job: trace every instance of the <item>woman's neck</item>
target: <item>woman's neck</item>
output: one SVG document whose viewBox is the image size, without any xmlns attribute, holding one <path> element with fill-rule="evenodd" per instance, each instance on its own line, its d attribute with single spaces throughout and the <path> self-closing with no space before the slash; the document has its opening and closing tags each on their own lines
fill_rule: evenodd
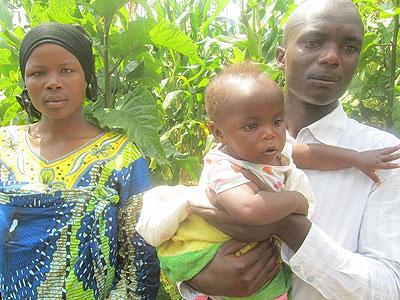
<svg viewBox="0 0 400 300">
<path fill-rule="evenodd" d="M 60 120 L 48 119 L 44 117 L 38 123 L 31 125 L 31 135 L 39 138 L 43 138 L 51 140 L 57 140 L 80 139 L 91 138 L 95 136 L 101 132 L 101 130 L 88 122 L 82 117 L 78 117 L 74 119 Z"/>
<path fill-rule="evenodd" d="M 293 95 L 285 94 L 285 105 L 286 123 L 287 129 L 290 134 L 293 138 L 296 138 L 301 129 L 319 120 L 334 110 L 338 106 L 339 102 L 338 100 L 331 103 L 327 105 L 316 105 L 308 103 L 297 97 Z"/>
<path fill-rule="evenodd" d="M 52 160 L 57 159 L 68 154 L 82 146 L 101 133 L 101 129 L 98 128 L 81 118 L 77 118 L 76 120 L 53 120 L 42 118 L 39 122 L 30 126 L 28 131 L 30 144 L 31 148 L 37 153 L 46 159 L 51 161 Z"/>
</svg>

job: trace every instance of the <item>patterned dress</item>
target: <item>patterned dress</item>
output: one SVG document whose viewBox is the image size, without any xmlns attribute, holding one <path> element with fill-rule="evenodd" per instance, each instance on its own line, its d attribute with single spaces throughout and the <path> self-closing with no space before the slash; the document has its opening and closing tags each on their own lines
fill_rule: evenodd
<svg viewBox="0 0 400 300">
<path fill-rule="evenodd" d="M 3 299 L 156 299 L 159 281 L 159 266 L 154 248 L 147 244 L 134 230 L 142 203 L 142 193 L 151 186 L 147 164 L 135 144 L 128 142 L 126 135 L 111 132 L 103 133 L 71 153 L 56 160 L 48 161 L 32 150 L 29 143 L 27 131 L 29 126 L 9 126 L 0 129 L 0 292 Z"/>
</svg>

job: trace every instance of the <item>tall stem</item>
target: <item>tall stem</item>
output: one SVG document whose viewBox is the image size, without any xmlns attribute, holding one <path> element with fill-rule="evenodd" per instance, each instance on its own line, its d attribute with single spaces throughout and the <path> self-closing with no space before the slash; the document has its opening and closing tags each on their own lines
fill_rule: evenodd
<svg viewBox="0 0 400 300">
<path fill-rule="evenodd" d="M 103 37 L 104 57 L 104 72 L 105 80 L 104 103 L 106 108 L 113 108 L 114 104 L 111 98 L 110 87 L 110 79 L 111 77 L 109 63 L 109 33 L 111 21 L 111 18 L 107 17 L 105 17 L 104 38 Z"/>
<path fill-rule="evenodd" d="M 395 91 L 396 69 L 397 47 L 398 34 L 399 32 L 399 16 L 395 14 L 394 18 L 394 22 L 393 37 L 391 42 L 391 46 L 390 69 L 390 81 L 389 86 L 390 92 L 388 100 L 388 106 L 389 116 L 387 124 L 388 129 L 389 128 L 393 127 L 393 120 L 392 115 L 395 95 Z M 394 4 L 394 8 L 398 7 L 400 2 L 399 0 L 395 0 L 393 4 Z"/>
</svg>

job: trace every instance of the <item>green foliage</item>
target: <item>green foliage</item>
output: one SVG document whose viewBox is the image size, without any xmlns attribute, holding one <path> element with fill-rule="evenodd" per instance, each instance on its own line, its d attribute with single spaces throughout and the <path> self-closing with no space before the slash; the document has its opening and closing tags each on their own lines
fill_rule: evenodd
<svg viewBox="0 0 400 300">
<path fill-rule="evenodd" d="M 237 20 L 222 14 L 231 1 L 205 0 L 156 0 L 150 5 L 143 0 L 136 1 L 118 0 L 107 1 L 103 0 L 40 0 L 7 1 L 1 0 L 0 65 L 0 85 L 4 98 L 0 103 L 1 125 L 27 123 L 28 119 L 15 102 L 15 96 L 22 92 L 23 86 L 18 67 L 18 50 L 20 42 L 28 28 L 47 21 L 52 21 L 81 24 L 93 36 L 100 92 L 99 101 L 96 105 L 89 104 L 85 110 L 89 118 L 102 126 L 126 131 L 131 139 L 137 142 L 149 159 L 157 183 L 197 182 L 202 156 L 211 144 L 203 107 L 204 90 L 208 82 L 221 68 L 224 64 L 252 59 L 276 81 L 283 83 L 282 75 L 274 65 L 275 49 L 281 38 L 283 24 L 295 5 L 293 1 L 271 0 L 236 1 L 240 14 Z M 356 0 L 364 20 L 366 36 L 359 69 L 343 102 L 348 113 L 359 120 L 394 131 L 400 130 L 400 123 L 398 21 L 399 10 L 398 0 L 386 1 Z M 29 25 L 11 26 L 15 15 L 24 20 L 23 10 Z"/>
<path fill-rule="evenodd" d="M 166 163 L 166 159 L 164 155 L 159 155 L 164 153 L 160 142 L 158 133 L 161 128 L 161 123 L 157 112 L 154 108 L 156 107 L 156 101 L 149 91 L 144 86 L 138 85 L 131 91 L 127 91 L 121 99 L 117 99 L 116 104 L 114 108 L 106 108 L 102 107 L 101 102 L 97 102 L 94 106 L 93 117 L 98 120 L 101 127 L 107 127 L 116 130 L 125 130 L 130 138 L 143 148 L 148 149 L 146 154 L 151 157 L 156 158 L 162 163 Z"/>
<path fill-rule="evenodd" d="M 400 132 L 400 111 L 399 74 L 400 76 L 399 57 L 398 24 L 399 10 L 399 1 L 381 1 L 359 0 L 355 3 L 359 6 L 362 15 L 365 27 L 365 39 L 359 66 L 359 70 L 351 84 L 349 92 L 344 101 L 345 108 L 351 116 L 361 121 L 398 133 Z"/>
</svg>

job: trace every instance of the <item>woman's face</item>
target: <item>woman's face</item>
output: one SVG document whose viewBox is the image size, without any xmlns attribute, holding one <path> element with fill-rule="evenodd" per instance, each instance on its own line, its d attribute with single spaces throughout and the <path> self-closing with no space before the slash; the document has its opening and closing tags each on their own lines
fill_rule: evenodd
<svg viewBox="0 0 400 300">
<path fill-rule="evenodd" d="M 59 120 L 81 118 L 81 111 L 87 85 L 82 67 L 77 58 L 71 53 L 64 48 L 55 44 L 48 43 L 39 46 L 33 50 L 26 63 L 25 76 L 25 81 L 27 89 L 33 105 L 42 115 L 42 119 L 50 119 Z"/>
</svg>

